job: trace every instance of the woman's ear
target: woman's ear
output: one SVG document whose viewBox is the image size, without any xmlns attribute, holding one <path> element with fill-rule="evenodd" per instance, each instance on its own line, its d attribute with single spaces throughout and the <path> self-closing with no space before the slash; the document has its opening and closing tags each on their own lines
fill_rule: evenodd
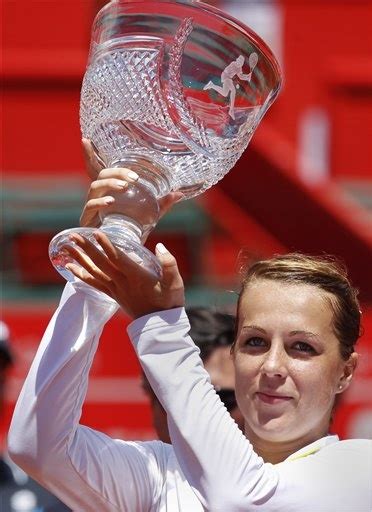
<svg viewBox="0 0 372 512">
<path fill-rule="evenodd" d="M 343 372 L 340 377 L 338 386 L 337 393 L 341 393 L 345 391 L 349 386 L 352 380 L 356 367 L 357 367 L 359 354 L 353 352 L 345 363 Z"/>
</svg>

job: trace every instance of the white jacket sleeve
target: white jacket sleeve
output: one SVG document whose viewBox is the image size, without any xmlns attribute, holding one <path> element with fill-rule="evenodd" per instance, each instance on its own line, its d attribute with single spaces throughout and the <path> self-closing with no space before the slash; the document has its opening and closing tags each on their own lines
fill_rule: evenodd
<svg viewBox="0 0 372 512">
<path fill-rule="evenodd" d="M 103 326 L 116 310 L 116 305 L 109 301 L 101 301 L 67 284 L 59 306 L 48 326 L 23 387 L 15 409 L 8 438 L 8 447 L 12 459 L 29 474 L 56 495 L 72 509 L 78 511 L 146 511 L 157 500 L 163 484 L 161 475 L 162 471 L 162 443 L 128 443 L 116 440 L 79 424 L 82 406 L 86 394 L 89 372 Z"/>
<path fill-rule="evenodd" d="M 228 413 L 210 383 L 210 379 L 201 362 L 198 349 L 188 335 L 189 323 L 182 307 L 142 317 L 128 326 L 128 331 L 150 383 L 168 413 L 168 423 L 174 450 L 183 472 L 206 510 L 213 512 L 261 512 L 311 512 L 318 511 L 327 512 L 356 510 L 366 512 L 372 511 L 372 443 L 366 440 L 335 443 L 322 449 L 313 455 L 275 465 L 265 463 L 254 451 L 250 442 L 246 439 Z"/>
<path fill-rule="evenodd" d="M 243 435 L 222 404 L 212 385 L 199 356 L 199 350 L 188 335 L 190 327 L 187 317 L 181 307 L 160 314 L 144 317 L 137 320 L 128 327 L 128 332 L 135 345 L 142 366 L 152 386 L 168 413 L 168 421 L 173 447 L 184 474 L 206 509 L 215 512 L 242 510 L 234 507 L 232 497 L 238 503 L 244 503 L 245 512 L 249 503 L 263 501 L 274 492 L 278 481 L 277 472 L 267 465 L 254 452 L 251 445 Z M 240 497 L 249 495 L 249 502 Z"/>
</svg>

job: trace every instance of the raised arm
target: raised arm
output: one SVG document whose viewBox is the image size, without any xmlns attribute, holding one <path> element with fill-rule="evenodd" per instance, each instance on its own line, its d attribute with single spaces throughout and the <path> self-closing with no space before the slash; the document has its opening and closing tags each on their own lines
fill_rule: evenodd
<svg viewBox="0 0 372 512">
<path fill-rule="evenodd" d="M 9 435 L 9 450 L 14 460 L 38 481 L 51 490 L 75 510 L 145 510 L 156 501 L 163 486 L 163 477 L 156 478 L 165 470 L 162 466 L 167 457 L 165 447 L 160 443 L 127 443 L 115 441 L 100 433 L 79 425 L 81 410 L 86 392 L 89 372 L 103 326 L 117 308 L 117 304 L 110 299 L 100 300 L 69 284 L 64 293 L 59 307 L 48 327 L 23 388 L 16 407 Z M 104 169 L 88 140 L 82 140 L 88 174 L 92 180 L 80 220 L 82 226 L 94 227 L 100 224 L 100 216 L 116 200 L 117 194 L 124 192 L 129 183 L 136 180 L 139 176 L 129 170 L 120 168 Z M 163 214 L 183 196 L 179 193 L 171 193 L 160 201 L 160 213 Z"/>
<path fill-rule="evenodd" d="M 206 509 L 213 511 L 224 511 L 247 510 L 247 507 L 267 502 L 274 493 L 278 482 L 278 473 L 271 465 L 267 465 L 254 452 L 251 445 L 241 432 L 226 410 L 215 391 L 199 357 L 199 350 L 188 335 L 190 327 L 187 317 L 182 307 L 139 318 L 129 326 L 128 332 L 136 349 L 143 368 L 152 386 L 168 413 L 168 423 L 174 450 L 186 477 L 195 490 Z"/>
<path fill-rule="evenodd" d="M 144 443 L 127 443 L 111 439 L 107 436 L 79 424 L 80 415 L 87 388 L 89 372 L 103 327 L 118 307 L 113 301 L 101 301 L 68 283 L 59 306 L 47 328 L 17 403 L 9 434 L 9 449 L 11 457 L 31 476 L 54 493 L 75 511 L 123 511 L 146 510 L 156 497 L 162 485 L 157 466 L 161 456 L 162 444 Z"/>
</svg>

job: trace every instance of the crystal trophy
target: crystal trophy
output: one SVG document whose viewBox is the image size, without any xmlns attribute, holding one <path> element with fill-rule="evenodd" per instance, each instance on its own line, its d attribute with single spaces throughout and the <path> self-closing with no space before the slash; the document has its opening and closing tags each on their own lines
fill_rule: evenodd
<svg viewBox="0 0 372 512">
<path fill-rule="evenodd" d="M 115 194 L 115 203 L 105 211 L 100 229 L 105 232 L 115 246 L 132 256 L 150 272 L 159 278 L 161 270 L 157 259 L 142 243 L 157 223 L 159 216 L 158 199 L 173 191 L 181 191 L 186 199 L 199 195 L 218 182 L 231 170 L 246 148 L 258 124 L 276 97 L 281 87 L 281 73 L 277 61 L 268 47 L 251 29 L 217 9 L 196 0 L 112 0 L 98 14 L 94 22 L 88 63 L 81 90 L 80 118 L 82 135 L 91 141 L 97 155 L 106 167 L 124 167 L 134 170 L 139 176 L 139 181 L 130 184 L 124 192 Z M 73 260 L 61 249 L 74 231 L 95 242 L 92 228 L 75 228 L 58 233 L 50 243 L 50 258 L 56 269 L 69 281 L 74 277 L 64 266 Z"/>
</svg>

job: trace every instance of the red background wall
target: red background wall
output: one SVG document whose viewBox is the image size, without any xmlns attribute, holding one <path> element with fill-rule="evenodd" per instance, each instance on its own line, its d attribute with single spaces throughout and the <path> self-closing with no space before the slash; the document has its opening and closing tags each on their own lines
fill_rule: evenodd
<svg viewBox="0 0 372 512">
<path fill-rule="evenodd" d="M 308 107 L 319 106 L 327 110 L 331 125 L 331 153 L 330 180 L 363 178 L 372 179 L 371 161 L 372 93 L 372 32 L 370 28 L 372 16 L 372 1 L 308 0 L 283 0 L 279 4 L 283 13 L 283 53 L 285 80 L 283 92 L 265 120 L 241 165 L 249 167 L 249 162 L 266 159 L 273 176 L 279 177 L 277 165 L 268 157 L 270 151 L 285 155 L 282 144 L 271 145 L 271 139 L 265 135 L 271 130 L 278 133 L 295 155 L 298 147 L 298 128 L 301 117 Z M 64 177 L 71 175 L 84 179 L 84 168 L 81 154 L 78 115 L 80 84 L 85 67 L 92 21 L 100 2 L 92 0 L 56 1 L 5 0 L 3 7 L 3 125 L 2 162 L 4 177 L 43 175 Z M 126 438 L 147 438 L 153 435 L 148 406 L 139 386 L 139 368 L 124 332 L 125 319 L 114 319 L 106 329 L 93 371 L 92 388 L 84 410 L 84 421 L 88 424 Z M 6 413 L 1 432 L 6 432 L 14 401 L 51 312 L 52 305 L 46 298 L 42 304 L 6 302 L 2 314 L 11 328 L 17 363 L 11 375 Z M 360 346 L 362 354 L 360 370 L 352 392 L 347 395 L 335 419 L 335 427 L 342 436 L 353 435 L 355 424 L 360 414 L 371 414 L 371 398 L 367 392 L 372 380 L 372 308 L 366 298 L 365 311 L 365 334 Z M 289 220 L 285 217 L 292 195 L 279 197 L 284 208 L 277 214 L 273 213 L 274 197 L 270 197 L 267 212 L 261 208 L 260 226 L 267 230 L 266 239 L 273 237 L 274 243 L 262 242 L 261 247 L 293 249 L 306 244 L 309 237 L 301 221 L 290 226 L 294 236 L 289 238 Z M 216 237 L 209 241 L 210 251 L 205 259 L 223 274 L 227 262 L 232 263 L 232 253 L 227 244 L 235 245 L 260 232 L 252 224 L 243 238 L 234 217 L 235 206 L 226 206 L 224 227 L 229 233 L 229 239 Z M 232 196 L 232 188 L 244 196 L 257 185 L 261 203 L 268 200 L 265 196 L 266 187 L 260 188 L 259 176 L 245 178 L 246 168 L 240 173 L 234 171 L 240 187 L 226 179 L 224 193 L 238 203 L 241 198 Z M 348 263 L 355 270 L 362 287 L 372 289 L 371 264 L 359 264 L 350 233 L 350 254 Z M 251 205 L 241 202 L 239 217 L 248 226 Z M 320 235 L 314 246 L 320 253 L 324 248 L 323 241 L 330 235 Z M 286 167 L 286 173 L 298 176 L 298 169 L 295 162 Z M 211 194 L 209 214 L 221 204 L 222 198 L 215 203 Z M 299 208 L 297 220 L 307 214 Z M 362 245 L 368 263 L 368 245 Z M 314 195 L 309 199 L 315 205 L 319 199 Z M 365 239 L 372 233 L 365 225 Z M 346 240 L 349 227 L 345 219 Z M 319 232 L 325 222 L 318 221 Z M 282 183 L 278 177 L 278 191 Z"/>
</svg>

